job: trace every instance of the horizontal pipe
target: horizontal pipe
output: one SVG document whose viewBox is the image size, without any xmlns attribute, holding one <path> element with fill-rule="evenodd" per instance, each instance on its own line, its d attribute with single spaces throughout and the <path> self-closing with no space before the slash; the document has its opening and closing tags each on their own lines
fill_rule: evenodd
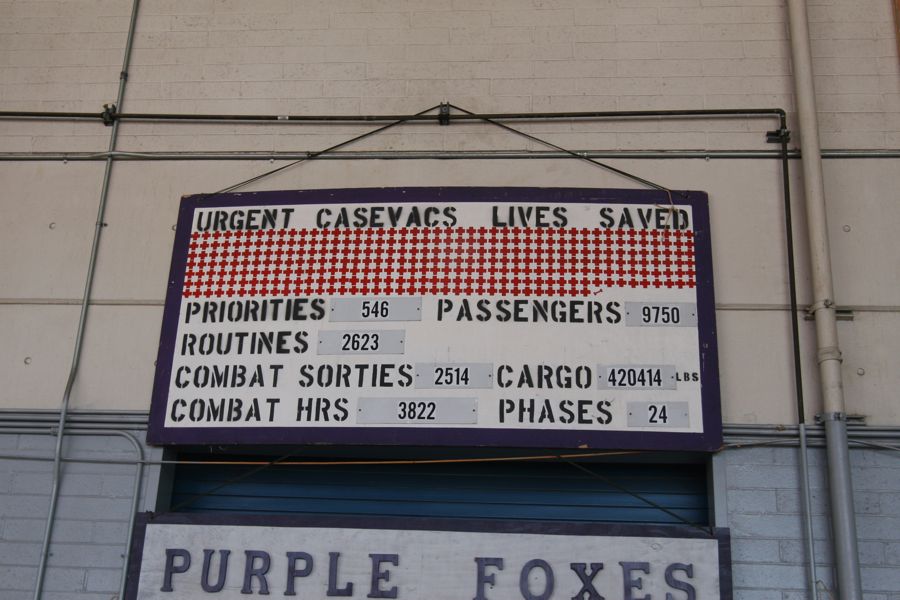
<svg viewBox="0 0 900 600">
<path fill-rule="evenodd" d="M 726 425 L 723 430 L 726 437 L 769 438 L 781 439 L 796 438 L 799 433 L 797 425 L 787 426 L 770 425 L 766 426 Z M 864 425 L 848 425 L 848 437 L 852 440 L 870 440 L 874 439 L 891 440 L 900 440 L 900 427 L 872 427 Z M 824 439 L 825 433 L 824 427 L 820 425 L 807 425 L 806 429 L 808 438 L 820 438 Z"/>
<path fill-rule="evenodd" d="M 121 437 L 129 441 L 134 448 L 139 458 L 138 462 L 144 462 L 143 453 L 143 448 L 132 432 L 121 429 L 104 429 L 92 427 L 72 427 L 66 426 L 65 436 Z M 49 435 L 56 436 L 58 427 L 25 426 L 27 427 L 0 427 L 0 434 L 13 435 Z M 40 457 L 25 455 L 23 459 L 45 458 L 49 460 L 54 460 L 54 456 Z M 127 464 L 135 464 L 134 460 Z"/>
<path fill-rule="evenodd" d="M 104 161 L 108 159 L 136 161 L 239 160 L 263 160 L 267 161 L 308 159 L 315 152 L 212 152 L 204 151 L 160 152 L 139 152 L 117 151 L 112 153 L 104 152 L 12 152 L 0 153 L 0 161 L 15 162 L 43 161 L 56 162 L 67 162 Z M 553 151 L 345 151 L 316 156 L 316 160 L 420 160 L 503 159 L 507 160 L 526 159 L 569 159 L 576 158 L 566 153 Z M 769 160 L 782 158 L 780 152 L 765 150 L 657 150 L 647 151 L 577 150 L 578 158 L 615 159 L 700 159 L 707 160 L 764 159 Z M 900 158 L 900 149 L 886 149 L 854 150 L 837 149 L 821 151 L 822 159 L 891 159 Z M 801 158 L 800 151 L 788 151 L 788 158 L 796 160 Z"/>
<path fill-rule="evenodd" d="M 0 119 L 9 120 L 95 120 L 108 124 L 115 121 L 171 122 L 204 122 L 255 123 L 363 123 L 403 121 L 426 121 L 430 122 L 463 121 L 475 122 L 489 120 L 618 120 L 622 119 L 635 120 L 665 118 L 669 119 L 718 118 L 738 117 L 747 118 L 782 117 L 786 112 L 777 108 L 750 108 L 744 109 L 649 110 L 635 111 L 598 111 L 564 112 L 461 114 L 438 115 L 438 113 L 417 115 L 278 115 L 154 113 L 117 113 L 33 111 L 0 111 Z"/>
<path fill-rule="evenodd" d="M 66 423 L 67 430 L 71 427 L 83 429 L 102 429 L 106 431 L 113 429 L 143 430 L 147 427 L 148 416 L 147 412 L 92 412 L 71 411 L 67 414 Z M 10 428 L 29 427 L 41 427 L 45 430 L 51 428 L 55 431 L 58 427 L 59 410 L 21 412 L 23 411 L 2 410 L 0 414 L 0 433 L 7 432 Z"/>
<path fill-rule="evenodd" d="M 182 465 L 221 465 L 244 466 L 267 464 L 272 462 L 267 460 L 152 460 L 142 459 L 138 460 L 103 458 L 91 458 L 63 457 L 62 462 L 69 463 L 84 464 L 161 466 Z M 758 447 L 794 447 L 799 445 L 799 438 L 759 440 L 740 440 L 728 441 L 724 446 L 724 450 L 734 450 Z M 548 456 L 494 457 L 489 456 L 478 458 L 469 457 L 459 460 L 463 462 L 508 462 L 512 460 L 542 460 L 554 457 Z M 333 466 L 339 464 L 358 464 L 358 461 L 312 461 L 294 460 L 278 462 L 272 466 Z M 856 448 L 868 448 L 896 452 L 900 452 L 900 446 L 859 440 L 849 440 L 850 446 Z M 0 454 L 0 460 L 43 462 L 50 462 L 54 460 L 54 456 Z M 452 462 L 454 459 L 410 459 L 402 462 Z M 808 441 L 810 447 L 825 448 L 825 442 L 823 437 Z M 381 461 L 373 459 L 365 462 L 372 464 L 379 463 L 390 464 L 399 462 L 388 459 Z M 611 453 L 612 455 L 629 454 L 642 454 L 636 451 L 625 453 Z M 586 457 L 592 457 L 597 453 L 588 453 Z M 579 455 L 566 455 L 574 458 Z"/>
<path fill-rule="evenodd" d="M 316 158 L 330 160 L 406 160 L 437 159 L 441 160 L 480 159 L 570 159 L 575 157 L 567 153 L 555 151 L 346 151 L 326 154 Z M 315 152 L 216 152 L 194 151 L 170 152 L 134 152 L 121 151 L 113 153 L 113 158 L 120 160 L 285 160 L 307 159 Z M 656 151 L 594 151 L 578 150 L 579 158 L 652 158 L 656 159 L 675 158 L 717 159 L 729 158 L 764 159 L 780 158 L 780 153 L 769 151 L 737 150 L 719 151 L 678 150 Z M 12 152 L 0 154 L 1 161 L 101 161 L 109 158 L 109 153 L 71 152 Z"/>
<path fill-rule="evenodd" d="M 147 428 L 148 412 L 133 411 L 125 412 L 103 411 L 69 412 L 67 420 L 67 431 L 89 431 L 99 428 L 96 423 L 120 424 L 120 429 L 126 425 L 138 428 Z M 22 411 L 2 410 L 0 414 L 0 434 L 14 434 L 23 429 L 36 430 L 35 433 L 45 433 L 56 428 L 59 411 L 52 410 L 36 411 Z M 723 430 L 726 438 L 783 439 L 799 437 L 798 425 L 765 425 L 725 424 Z M 851 440 L 900 440 L 900 427 L 874 426 L 852 424 L 848 426 L 848 435 Z M 820 425 L 807 425 L 807 437 L 812 438 L 824 438 L 824 427 Z"/>
</svg>

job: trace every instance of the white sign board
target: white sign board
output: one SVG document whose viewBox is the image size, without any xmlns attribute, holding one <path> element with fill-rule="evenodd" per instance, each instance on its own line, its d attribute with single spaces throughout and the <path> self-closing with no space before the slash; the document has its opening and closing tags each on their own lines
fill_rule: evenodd
<svg viewBox="0 0 900 600">
<path fill-rule="evenodd" d="M 179 221 L 153 400 L 150 441 L 160 443 L 390 443 L 463 445 L 715 449 L 721 438 L 708 222 L 705 194 L 694 192 L 682 196 L 632 190 L 415 188 L 238 194 L 185 198 Z"/>
<path fill-rule="evenodd" d="M 682 528 L 540 523 L 482 523 L 440 521 L 408 522 L 401 528 L 355 521 L 355 526 L 319 526 L 270 517 L 205 518 L 200 516 L 172 515 L 143 520 L 136 533 L 127 600 L 238 599 L 251 595 L 292 596 L 303 598 L 343 597 L 448 600 L 568 600 L 572 598 L 663 598 L 712 600 L 730 598 L 728 534 L 722 529 L 712 533 Z"/>
</svg>

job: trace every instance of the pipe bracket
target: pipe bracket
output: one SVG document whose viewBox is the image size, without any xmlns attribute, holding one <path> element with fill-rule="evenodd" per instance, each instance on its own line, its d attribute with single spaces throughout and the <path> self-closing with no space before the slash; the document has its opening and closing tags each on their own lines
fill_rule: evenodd
<svg viewBox="0 0 900 600">
<path fill-rule="evenodd" d="M 820 301 L 818 301 L 809 306 L 806 310 L 807 314 L 814 316 L 818 311 L 831 308 L 835 306 L 835 304 L 833 300 L 827 298 Z"/>
<path fill-rule="evenodd" d="M 828 421 L 842 421 L 846 422 L 848 419 L 847 414 L 843 412 L 830 412 L 828 413 L 818 413 L 815 417 L 817 424 L 822 424 Z"/>
<path fill-rule="evenodd" d="M 782 127 L 776 130 L 766 132 L 766 142 L 775 144 L 788 143 L 791 138 L 791 134 L 790 130 L 784 127 Z"/>
<path fill-rule="evenodd" d="M 823 347 L 818 350 L 817 355 L 817 364 L 821 364 L 824 362 L 831 360 L 835 360 L 839 362 L 843 361 L 841 352 L 838 346 L 831 346 L 829 347 Z"/>
<path fill-rule="evenodd" d="M 115 104 L 103 104 L 103 112 L 101 113 L 101 117 L 105 126 L 111 126 L 117 118 L 117 108 Z"/>
</svg>

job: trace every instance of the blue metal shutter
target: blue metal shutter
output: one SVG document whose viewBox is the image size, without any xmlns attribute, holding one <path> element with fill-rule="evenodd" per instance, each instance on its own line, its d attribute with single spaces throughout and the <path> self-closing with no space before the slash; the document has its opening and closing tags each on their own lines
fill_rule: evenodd
<svg viewBox="0 0 900 600">
<path fill-rule="evenodd" d="M 691 523 L 704 526 L 710 522 L 704 465 L 684 464 L 651 465 L 634 463 L 622 464 L 578 463 L 593 472 L 588 473 L 567 463 L 502 462 L 434 464 L 306 466 L 276 465 L 264 468 L 239 465 L 179 465 L 175 472 L 171 510 L 178 512 L 211 512 L 319 515 L 374 515 L 412 517 L 489 518 L 634 523 Z"/>
</svg>

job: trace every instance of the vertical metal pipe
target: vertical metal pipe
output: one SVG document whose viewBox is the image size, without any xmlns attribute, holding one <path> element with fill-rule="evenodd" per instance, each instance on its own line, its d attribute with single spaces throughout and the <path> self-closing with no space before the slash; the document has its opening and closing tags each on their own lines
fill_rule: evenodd
<svg viewBox="0 0 900 600">
<path fill-rule="evenodd" d="M 817 579 L 810 489 L 805 406 L 802 382 L 802 373 L 795 261 L 793 232 L 792 205 L 790 187 L 788 144 L 789 134 L 787 127 L 786 116 L 783 112 L 779 120 L 779 136 L 782 170 L 783 202 L 788 270 L 794 376 L 795 394 L 798 422 L 799 437 L 800 493 L 803 510 L 804 538 L 807 556 L 806 572 L 807 576 L 807 584 L 811 598 L 817 599 Z"/>
<path fill-rule="evenodd" d="M 800 494 L 803 511 L 804 538 L 807 556 L 806 574 L 810 597 L 814 600 L 818 599 L 816 560 L 814 541 L 814 531 L 812 517 L 811 494 L 809 476 L 808 449 L 806 426 L 801 419 L 798 424 L 799 430 L 799 451 L 801 478 Z"/>
<path fill-rule="evenodd" d="M 118 599 L 123 600 L 125 597 L 125 590 L 131 550 L 131 542 L 137 513 L 139 509 L 139 505 L 141 497 L 141 489 L 143 477 L 144 457 L 143 449 L 140 443 L 132 434 L 122 431 L 110 432 L 128 439 L 133 445 L 138 457 L 134 483 L 131 509 L 125 542 L 125 549 L 123 555 L 123 564 L 120 582 Z"/>
<path fill-rule="evenodd" d="M 62 448 L 71 394 L 79 367 L 98 252 L 108 196 L 110 179 L 114 160 L 111 153 L 106 160 L 101 192 L 78 323 L 72 361 L 63 395 L 57 429 L 57 436 L 54 455 L 53 475 L 48 512 L 42 544 L 33 600 L 41 599 L 59 494 Z M 140 0 L 134 0 L 118 87 L 116 103 L 116 111 L 121 109 L 126 86 Z M 115 152 L 119 124 L 119 120 L 113 120 L 109 144 L 109 153 Z"/>
<path fill-rule="evenodd" d="M 835 547 L 835 560 L 840 600 L 862 600 L 862 595 L 854 505 L 846 419 L 844 413 L 826 413 L 824 419 L 829 475 L 829 498 L 831 506 L 832 528 Z"/>
<path fill-rule="evenodd" d="M 841 367 L 842 360 L 837 333 L 822 170 L 807 13 L 805 0 L 787 0 L 789 19 L 796 104 L 800 129 L 813 290 L 813 304 L 811 309 L 815 317 L 817 340 L 817 354 L 826 425 L 826 438 L 835 560 L 838 566 L 838 587 L 840 600 L 861 600 L 862 596 L 846 429 Z"/>
</svg>

